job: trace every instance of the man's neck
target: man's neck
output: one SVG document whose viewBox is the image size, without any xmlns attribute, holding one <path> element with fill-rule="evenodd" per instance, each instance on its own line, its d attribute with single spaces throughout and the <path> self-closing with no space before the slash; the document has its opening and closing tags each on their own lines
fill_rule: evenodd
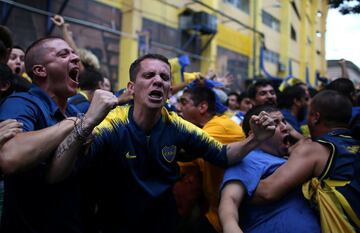
<svg viewBox="0 0 360 233">
<path fill-rule="evenodd" d="M 290 108 L 290 110 L 291 114 L 297 118 L 299 113 L 299 109 L 297 107 L 293 106 Z"/>
<path fill-rule="evenodd" d="M 200 122 L 199 124 L 200 128 L 202 128 L 216 115 L 214 114 L 206 113 L 208 114 L 203 115 L 201 119 L 200 118 Z"/>
<path fill-rule="evenodd" d="M 136 105 L 134 105 L 133 118 L 137 125 L 147 134 L 149 134 L 154 126 L 160 118 L 161 116 L 161 109 L 157 109 L 151 110 L 153 109 L 147 109 L 140 106 L 141 107 L 137 107 Z"/>
<path fill-rule="evenodd" d="M 61 112 L 65 115 L 65 111 L 67 104 L 67 97 L 59 96 L 54 93 L 50 87 L 49 89 L 49 84 L 45 83 L 34 83 L 36 84 L 45 92 L 47 93 L 56 104 L 59 108 Z"/>
<path fill-rule="evenodd" d="M 67 98 L 62 98 L 54 95 L 50 95 L 50 96 L 54 101 L 59 108 L 62 113 L 65 114 L 65 112 L 67 104 Z"/>
<path fill-rule="evenodd" d="M 330 132 L 334 130 L 343 129 L 349 129 L 345 126 L 331 127 L 332 128 L 328 127 L 321 125 L 322 126 L 318 126 L 314 131 L 311 136 L 313 137 L 317 137 L 325 134 Z"/>
</svg>

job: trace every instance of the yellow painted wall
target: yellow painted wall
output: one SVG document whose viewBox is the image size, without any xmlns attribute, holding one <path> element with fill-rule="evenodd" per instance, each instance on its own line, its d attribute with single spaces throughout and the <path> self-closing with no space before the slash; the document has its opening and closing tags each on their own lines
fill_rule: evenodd
<svg viewBox="0 0 360 233">
<path fill-rule="evenodd" d="M 289 59 L 293 60 L 293 75 L 304 80 L 306 66 L 310 67 L 311 80 L 313 84 L 316 70 L 320 70 L 321 74 L 326 74 L 325 47 L 325 33 L 327 8 L 328 0 L 294 0 L 301 15 L 301 20 L 299 20 L 291 5 L 292 0 L 249 0 L 250 5 L 247 13 L 222 0 L 203 0 L 202 2 L 236 19 L 250 27 L 254 27 L 265 34 L 265 45 L 270 50 L 280 54 L 280 62 L 286 66 L 286 70 L 279 74 L 277 64 L 265 62 L 266 70 L 274 76 L 287 77 L 288 73 L 288 63 Z M 130 64 L 137 56 L 137 50 L 136 31 L 142 29 L 142 18 L 146 18 L 173 28 L 178 29 L 178 16 L 186 7 L 198 11 L 205 11 L 218 17 L 218 32 L 207 49 L 200 55 L 209 58 L 201 60 L 201 72 L 215 67 L 217 56 L 217 47 L 220 46 L 237 53 L 247 56 L 249 60 L 249 67 L 248 74 L 252 78 L 255 63 L 255 73 L 259 63 L 259 49 L 261 45 L 261 39 L 259 35 L 235 22 L 228 19 L 205 7 L 190 0 L 179 1 L 175 0 L 96 0 L 100 2 L 121 9 L 123 16 L 122 31 L 134 36 L 129 38 L 121 37 L 120 42 L 120 86 L 123 87 L 127 81 L 127 71 Z M 279 20 L 281 29 L 280 33 L 262 24 L 261 14 L 262 8 Z M 290 25 L 294 25 L 297 35 L 297 40 L 293 41 L 290 37 Z M 319 10 L 324 14 L 320 19 L 313 15 Z M 315 33 L 316 29 L 320 31 L 324 37 L 318 38 Z M 316 54 L 316 50 L 320 51 L 320 55 Z M 254 20 L 254 13 L 256 17 L 256 24 Z M 312 43 L 308 44 L 308 38 Z M 255 61 L 253 58 L 255 53 Z"/>
<path fill-rule="evenodd" d="M 218 32 L 217 39 L 218 45 L 233 51 L 239 53 L 243 54 L 247 56 L 251 56 L 252 48 L 251 49 L 252 44 L 251 37 L 245 35 L 240 32 L 232 30 L 232 29 L 222 25 L 218 25 Z"/>
</svg>

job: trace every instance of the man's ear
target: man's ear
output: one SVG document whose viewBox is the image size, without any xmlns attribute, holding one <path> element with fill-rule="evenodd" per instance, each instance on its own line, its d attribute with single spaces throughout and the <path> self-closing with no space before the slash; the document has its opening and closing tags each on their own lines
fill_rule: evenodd
<svg viewBox="0 0 360 233">
<path fill-rule="evenodd" d="M 9 81 L 3 81 L 5 82 L 0 82 L 0 91 L 3 92 L 7 91 L 10 86 L 11 85 Z"/>
<path fill-rule="evenodd" d="M 293 100 L 293 104 L 295 104 L 297 106 L 301 106 L 302 105 L 301 100 L 301 99 L 296 98 Z"/>
<path fill-rule="evenodd" d="M 199 103 L 197 107 L 198 107 L 200 113 L 203 114 L 207 112 L 208 110 L 208 103 L 204 101 L 203 101 Z"/>
<path fill-rule="evenodd" d="M 127 85 L 127 89 L 133 96 L 134 92 L 134 82 L 130 81 L 129 81 Z"/>
<path fill-rule="evenodd" d="M 320 121 L 320 113 L 318 112 L 313 113 L 314 117 L 313 116 L 312 123 L 314 124 L 318 124 Z"/>
<path fill-rule="evenodd" d="M 34 65 L 32 68 L 33 74 L 38 77 L 46 77 L 47 75 L 47 73 L 46 68 L 42 65 Z"/>
</svg>

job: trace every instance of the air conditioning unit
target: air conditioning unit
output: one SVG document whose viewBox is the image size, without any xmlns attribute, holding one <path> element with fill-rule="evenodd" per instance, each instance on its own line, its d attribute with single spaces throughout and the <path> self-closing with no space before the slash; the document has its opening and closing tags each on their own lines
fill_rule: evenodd
<svg viewBox="0 0 360 233">
<path fill-rule="evenodd" d="M 180 29 L 187 30 L 194 30 L 198 31 L 203 34 L 216 34 L 217 30 L 217 17 L 213 15 L 209 14 L 205 12 L 188 12 L 181 15 L 180 16 Z"/>
</svg>

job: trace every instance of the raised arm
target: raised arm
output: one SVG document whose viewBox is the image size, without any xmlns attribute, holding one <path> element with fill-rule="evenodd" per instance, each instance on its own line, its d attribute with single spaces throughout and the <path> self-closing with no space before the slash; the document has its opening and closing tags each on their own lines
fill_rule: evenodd
<svg viewBox="0 0 360 233">
<path fill-rule="evenodd" d="M 0 164 L 4 174 L 10 174 L 26 170 L 36 165 L 47 158 L 56 148 L 66 136 L 66 135 L 70 133 L 74 126 L 74 119 L 67 119 L 53 126 L 40 130 L 28 132 L 18 133 L 11 139 L 6 142 L 0 149 Z M 17 123 L 17 126 L 22 123 Z"/>
<path fill-rule="evenodd" d="M 341 72 L 341 76 L 339 77 L 344 78 L 345 78 L 349 79 L 349 75 L 346 64 L 346 60 L 344 59 L 340 59 L 338 62 L 339 66 L 340 64 Z"/>
<path fill-rule="evenodd" d="M 311 141 L 311 139 L 304 139 L 298 143 L 292 151 L 288 161 L 280 167 L 271 175 L 261 181 L 258 186 L 251 201 L 256 204 L 269 203 L 280 199 L 287 193 L 311 178 L 316 176 L 320 176 L 326 165 L 330 152 L 328 148 L 316 142 Z"/>
<path fill-rule="evenodd" d="M 61 28 L 64 39 L 70 46 L 72 48 L 76 51 L 78 51 L 78 47 L 77 47 L 75 42 L 72 36 L 72 32 L 69 29 L 69 24 L 65 23 L 65 21 L 63 17 L 59 15 L 55 15 L 55 16 L 51 18 L 51 21 L 57 26 Z"/>
<path fill-rule="evenodd" d="M 224 233 L 242 233 L 239 224 L 239 207 L 245 196 L 245 189 L 241 182 L 237 181 L 229 181 L 224 187 L 221 193 L 221 197 L 218 211 L 219 217 Z"/>
<path fill-rule="evenodd" d="M 48 182 L 52 183 L 60 181 L 67 177 L 71 172 L 73 168 L 75 162 L 78 155 L 81 155 L 84 151 L 84 145 L 86 141 L 91 134 L 93 130 L 106 116 L 111 109 L 119 103 L 117 97 L 110 92 L 98 89 L 95 92 L 89 108 L 85 116 L 81 118 L 72 131 L 63 141 L 58 147 L 53 158 L 48 171 L 47 178 Z"/>
<path fill-rule="evenodd" d="M 269 115 L 269 114 L 265 112 L 261 112 L 258 116 L 255 115 L 251 117 L 250 123 L 253 134 L 249 135 L 250 136 L 241 141 L 233 143 L 227 145 L 227 156 L 229 165 L 234 164 L 242 160 L 242 158 L 246 156 L 249 152 L 257 147 L 265 140 L 273 136 L 276 127 L 273 119 Z"/>
</svg>

